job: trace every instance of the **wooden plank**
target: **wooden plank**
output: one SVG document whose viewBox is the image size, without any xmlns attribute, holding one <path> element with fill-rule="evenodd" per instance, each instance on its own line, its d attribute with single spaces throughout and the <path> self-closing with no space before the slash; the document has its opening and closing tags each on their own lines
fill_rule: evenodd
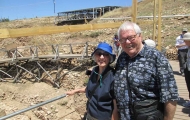
<svg viewBox="0 0 190 120">
<path fill-rule="evenodd" d="M 174 73 L 174 77 L 175 77 L 179 92 L 179 97 L 181 98 L 178 102 L 177 107 L 174 118 L 173 120 L 190 120 L 190 108 L 186 108 L 182 106 L 188 99 L 188 93 L 185 80 L 184 76 L 179 75 L 175 75 Z M 170 61 L 170 63 L 174 71 L 179 71 L 179 65 L 178 61 Z"/>
<path fill-rule="evenodd" d="M 92 24 L 76 25 L 71 25 L 57 26 L 53 26 L 37 27 L 28 28 L 12 29 L 0 29 L 0 38 L 10 38 L 8 37 L 12 38 L 16 37 L 31 36 L 41 35 L 50 34 L 60 33 L 67 32 L 75 32 L 89 30 L 101 29 L 108 28 L 114 28 L 118 27 L 123 23 L 121 22 L 116 22 L 114 23 L 106 23 Z"/>
<path fill-rule="evenodd" d="M 8 29 L 0 29 L 0 38 L 9 38 L 10 36 Z"/>
<path fill-rule="evenodd" d="M 36 27 L 28 28 L 10 29 L 0 29 L 0 38 L 12 38 L 16 37 L 31 36 L 42 35 L 53 34 L 67 32 L 75 32 L 89 30 L 103 29 L 108 28 L 116 28 L 120 26 L 123 22 L 115 22 L 113 23 L 104 23 L 90 24 L 76 25 L 72 25 L 56 26 L 52 26 Z M 138 20 L 137 23 L 138 24 L 142 25 L 153 24 L 153 21 L 151 20 Z"/>
<path fill-rule="evenodd" d="M 0 63 L 4 63 L 16 61 L 28 60 L 32 60 L 34 58 L 31 56 L 27 56 L 29 57 L 17 57 L 17 59 L 8 58 L 4 59 L 0 59 Z M 61 54 L 63 55 L 59 55 L 58 58 L 82 58 L 82 56 L 82 54 Z M 36 58 L 39 59 L 37 58 L 41 59 L 55 58 L 55 56 L 57 55 L 53 54 L 51 55 L 41 55 Z M 84 57 L 90 57 L 90 55 L 86 56 L 83 56 Z M 34 59 L 36 59 L 35 57 Z"/>
<path fill-rule="evenodd" d="M 152 26 L 154 21 L 152 20 L 137 20 L 136 24 L 137 22 L 137 24 L 142 26 L 143 25 L 148 25 L 152 24 Z M 156 19 L 155 24 L 158 24 L 158 20 L 157 21 Z"/>
</svg>

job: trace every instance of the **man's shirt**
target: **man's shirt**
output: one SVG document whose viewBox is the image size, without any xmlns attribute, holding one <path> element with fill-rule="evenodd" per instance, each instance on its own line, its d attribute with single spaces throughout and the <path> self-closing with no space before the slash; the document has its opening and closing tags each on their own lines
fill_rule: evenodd
<svg viewBox="0 0 190 120">
<path fill-rule="evenodd" d="M 140 100 L 144 100 L 148 98 L 151 99 L 158 99 L 160 102 L 165 103 L 168 101 L 177 101 L 178 99 L 178 90 L 176 84 L 176 82 L 174 78 L 173 71 L 168 61 L 163 54 L 156 50 L 156 49 L 149 47 L 145 44 L 143 48 L 137 56 L 131 59 L 125 52 L 122 52 L 117 61 L 114 85 L 114 93 L 117 101 L 118 109 L 120 114 L 121 120 L 130 120 L 132 116 L 131 112 L 131 106 L 132 102 Z M 132 99 L 129 93 L 131 91 Z M 129 82 L 129 84 L 128 85 L 127 78 Z M 130 86 L 130 91 L 129 89 Z"/>
<path fill-rule="evenodd" d="M 183 38 L 181 34 L 180 37 L 179 35 L 176 39 L 176 45 L 175 43 L 176 47 L 178 45 L 180 45 L 185 43 L 183 39 L 181 38 Z M 179 47 L 178 50 L 187 49 L 189 47 L 187 46 L 181 46 L 183 47 Z"/>
</svg>

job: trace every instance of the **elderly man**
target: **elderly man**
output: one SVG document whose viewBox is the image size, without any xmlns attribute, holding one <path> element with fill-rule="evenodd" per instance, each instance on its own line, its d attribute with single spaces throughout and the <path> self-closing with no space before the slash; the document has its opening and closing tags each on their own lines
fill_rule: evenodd
<svg viewBox="0 0 190 120">
<path fill-rule="evenodd" d="M 188 101 L 182 105 L 189 108 L 190 107 L 190 32 L 188 32 L 184 34 L 183 39 L 186 44 L 188 47 L 187 58 L 185 68 L 184 70 L 185 78 L 186 83 L 189 94 L 188 93 L 189 99 L 189 101 Z"/>
<path fill-rule="evenodd" d="M 188 29 L 187 28 L 183 28 L 182 31 L 182 32 L 176 39 L 176 44 L 175 44 L 178 49 L 178 57 L 180 69 L 181 75 L 185 74 L 184 73 L 184 70 L 186 59 L 188 48 L 187 50 L 188 47 L 185 43 L 183 39 L 183 36 L 186 32 L 187 34 Z"/>
<path fill-rule="evenodd" d="M 124 22 L 118 30 L 118 35 L 121 46 L 123 50 L 118 59 L 116 65 L 115 71 L 114 92 L 116 99 L 121 120 L 172 120 L 174 116 L 176 108 L 176 104 L 178 99 L 178 91 L 174 77 L 172 69 L 168 61 L 162 53 L 158 51 L 154 48 L 142 43 L 142 37 L 140 28 L 137 24 L 129 22 Z"/>
</svg>

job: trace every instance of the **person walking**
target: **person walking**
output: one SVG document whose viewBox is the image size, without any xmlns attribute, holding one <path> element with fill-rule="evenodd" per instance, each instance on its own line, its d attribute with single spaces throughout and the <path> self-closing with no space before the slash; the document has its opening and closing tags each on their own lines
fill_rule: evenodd
<svg viewBox="0 0 190 120">
<path fill-rule="evenodd" d="M 113 40 L 113 51 L 115 55 L 116 53 L 116 56 L 118 56 L 120 44 L 118 40 L 118 36 L 119 35 L 115 34 Z"/>
<path fill-rule="evenodd" d="M 129 22 L 125 22 L 119 27 L 118 32 L 119 41 L 123 51 L 120 55 L 117 61 L 115 70 L 114 91 L 117 104 L 117 107 L 119 114 L 121 120 L 172 120 L 174 116 L 176 108 L 178 97 L 178 91 L 176 83 L 171 66 L 165 56 L 160 52 L 154 48 L 142 43 L 142 35 L 140 27 L 135 23 Z"/>
<path fill-rule="evenodd" d="M 184 71 L 185 79 L 187 87 L 189 93 L 188 97 L 189 95 L 189 101 L 188 101 L 182 105 L 185 107 L 190 107 L 190 32 L 186 33 L 185 33 L 183 37 L 184 42 L 185 42 L 188 47 L 187 58 Z"/>
<path fill-rule="evenodd" d="M 92 54 L 92 58 L 97 64 L 97 66 L 93 68 L 86 87 L 77 89 L 70 91 L 66 92 L 67 95 L 72 95 L 79 92 L 85 92 L 88 99 L 87 106 L 87 120 L 117 120 L 117 110 L 116 101 L 114 97 L 113 84 L 114 80 L 113 73 L 113 68 L 110 67 L 110 64 L 113 63 L 116 57 L 115 54 L 112 53 L 112 47 L 108 44 L 103 42 L 101 43 L 100 43 Z"/>
<path fill-rule="evenodd" d="M 177 47 L 178 51 L 178 56 L 180 71 L 181 75 L 185 74 L 184 73 L 184 66 L 185 68 L 184 64 L 185 65 L 187 53 L 188 49 L 187 50 L 188 47 L 185 43 L 183 39 L 183 36 L 186 32 L 187 34 L 188 29 L 187 28 L 183 28 L 182 31 L 182 33 L 176 38 L 176 42 L 175 46 Z"/>
</svg>

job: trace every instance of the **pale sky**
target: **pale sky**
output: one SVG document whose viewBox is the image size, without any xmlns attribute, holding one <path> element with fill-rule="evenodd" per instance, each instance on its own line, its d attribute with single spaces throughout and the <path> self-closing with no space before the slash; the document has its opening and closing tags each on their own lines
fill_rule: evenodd
<svg viewBox="0 0 190 120">
<path fill-rule="evenodd" d="M 97 7 L 112 6 L 116 6 L 127 7 L 131 6 L 132 2 L 132 0 L 0 0 L 0 19 L 3 18 L 8 18 L 9 20 L 20 19 L 28 18 L 43 17 L 52 16 L 57 15 L 58 12 L 62 12 L 76 10 L 90 8 Z"/>
</svg>

